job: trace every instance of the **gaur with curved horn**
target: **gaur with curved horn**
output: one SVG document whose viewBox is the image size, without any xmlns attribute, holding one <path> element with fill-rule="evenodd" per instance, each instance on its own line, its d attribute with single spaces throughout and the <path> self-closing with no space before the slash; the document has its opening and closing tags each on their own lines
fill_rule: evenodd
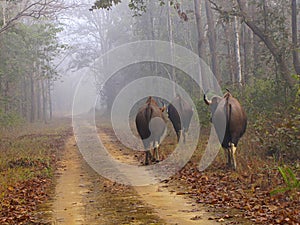
<svg viewBox="0 0 300 225">
<path fill-rule="evenodd" d="M 232 168 L 236 170 L 236 158 L 235 154 L 236 152 L 236 148 L 240 138 L 242 137 L 246 130 L 247 124 L 247 118 L 246 114 L 244 110 L 236 98 L 235 99 L 227 89 L 227 93 L 223 97 L 215 96 L 210 100 L 207 99 L 206 95 L 204 95 L 204 99 L 205 103 L 209 106 L 212 116 L 212 120 L 220 142 L 222 146 L 225 150 L 227 157 L 227 165 Z"/>
</svg>

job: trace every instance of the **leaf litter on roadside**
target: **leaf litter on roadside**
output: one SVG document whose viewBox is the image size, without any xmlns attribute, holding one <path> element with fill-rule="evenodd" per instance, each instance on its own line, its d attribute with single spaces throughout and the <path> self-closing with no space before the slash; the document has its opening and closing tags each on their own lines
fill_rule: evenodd
<svg viewBox="0 0 300 225">
<path fill-rule="evenodd" d="M 5 155 L 0 155 L 6 161 L 2 161 L 0 172 L 1 177 L 0 184 L 0 224 L 19 224 L 46 224 L 37 217 L 39 208 L 49 197 L 53 183 L 53 172 L 54 172 L 66 139 L 72 134 L 72 130 L 64 123 L 66 127 L 54 126 L 54 128 L 45 126 L 31 130 L 27 133 L 22 130 L 20 135 L 16 134 L 6 137 L 7 141 L 0 148 Z"/>
<path fill-rule="evenodd" d="M 29 222 L 36 224 L 40 224 L 40 222 L 36 221 L 35 215 L 35 211 L 40 203 L 44 202 L 48 197 L 47 190 L 50 184 L 50 180 L 42 178 L 37 178 L 28 180 L 18 184 L 14 187 L 10 187 L 7 191 L 7 193 L 2 200 L 1 204 L 0 219 L 0 224 L 25 224 Z"/>
<path fill-rule="evenodd" d="M 261 224 L 300 224 L 300 195 L 299 191 L 289 195 L 289 193 L 282 193 L 275 195 L 270 195 L 271 190 L 275 187 L 284 184 L 276 169 L 272 170 L 262 170 L 258 173 L 254 174 L 246 174 L 221 170 L 222 169 L 211 171 L 199 172 L 194 164 L 190 163 L 176 175 L 171 179 L 183 182 L 189 190 L 188 194 L 195 198 L 198 203 L 209 204 L 214 208 L 226 212 L 230 212 L 233 210 L 238 210 L 238 214 L 232 215 L 227 214 L 227 217 L 213 218 L 217 221 L 221 222 L 225 219 L 237 217 L 249 219 L 250 223 Z"/>
</svg>

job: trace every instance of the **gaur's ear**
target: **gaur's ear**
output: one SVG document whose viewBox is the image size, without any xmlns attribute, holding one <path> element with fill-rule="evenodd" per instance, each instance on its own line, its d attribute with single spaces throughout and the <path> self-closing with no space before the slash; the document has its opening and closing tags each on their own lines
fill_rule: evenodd
<svg viewBox="0 0 300 225">
<path fill-rule="evenodd" d="M 217 96 L 216 96 L 212 98 L 211 103 L 216 104 L 217 104 L 223 99 L 221 97 Z"/>
</svg>

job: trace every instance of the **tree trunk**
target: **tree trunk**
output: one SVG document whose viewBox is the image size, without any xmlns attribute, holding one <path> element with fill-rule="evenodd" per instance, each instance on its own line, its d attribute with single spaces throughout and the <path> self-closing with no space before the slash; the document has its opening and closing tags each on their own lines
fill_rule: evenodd
<svg viewBox="0 0 300 225">
<path fill-rule="evenodd" d="M 41 111 L 42 113 L 41 93 L 41 86 L 42 80 L 37 80 L 36 85 L 36 98 L 37 106 L 36 104 L 37 108 L 37 120 L 41 120 L 42 119 L 42 115 Z M 43 89 L 42 90 L 43 92 Z"/>
<path fill-rule="evenodd" d="M 154 27 L 154 19 L 152 10 L 149 10 L 148 13 L 148 17 L 149 21 L 148 21 L 150 29 L 148 29 L 147 35 L 149 40 L 155 40 Z M 155 75 L 157 75 L 157 62 L 151 62 L 150 65 L 150 69 L 153 73 L 155 70 Z M 152 8 L 153 8 L 153 3 L 155 2 L 150 1 L 149 3 L 149 7 Z M 152 54 L 155 55 L 155 48 L 153 48 L 152 51 L 153 51 Z"/>
<path fill-rule="evenodd" d="M 256 25 L 251 19 L 249 19 L 244 9 L 244 7 L 241 1 L 242 0 L 237 0 L 241 12 L 241 16 L 243 20 L 247 25 L 253 32 L 256 35 L 263 41 L 275 59 L 278 65 L 280 72 L 282 76 L 285 80 L 291 89 L 294 85 L 294 81 L 291 76 L 291 72 L 289 69 L 288 64 L 284 58 L 284 57 L 280 51 L 277 47 L 274 40 L 267 35 L 258 27 Z"/>
<path fill-rule="evenodd" d="M 4 93 L 4 102 L 5 100 L 4 107 L 4 113 L 8 113 L 9 109 L 9 93 L 8 95 L 9 91 L 9 82 L 7 81 L 5 82 Z"/>
<path fill-rule="evenodd" d="M 262 0 L 262 8 L 263 12 L 264 26 L 264 32 L 267 32 L 268 28 L 267 30 L 268 27 L 267 26 L 267 8 L 265 0 Z"/>
<path fill-rule="evenodd" d="M 231 83 L 235 82 L 231 79 L 234 78 L 234 72 L 235 74 L 233 67 L 234 69 L 233 62 L 233 55 L 231 45 L 231 40 L 229 28 L 228 24 L 221 23 L 224 31 L 225 37 L 225 43 L 227 50 L 227 54 L 226 58 L 227 60 L 227 64 L 229 67 L 227 73 L 228 75 L 229 73 L 229 79 L 231 82 Z"/>
<path fill-rule="evenodd" d="M 242 66 L 244 69 L 244 82 L 247 83 L 247 79 L 249 70 L 248 64 L 250 61 L 250 60 L 248 61 L 249 50 L 248 45 L 249 40 L 248 39 L 247 27 L 243 25 L 242 24 L 241 33 L 242 31 L 241 40 L 241 46 L 243 50 L 244 54 L 242 56 L 243 60 L 242 61 Z"/>
<path fill-rule="evenodd" d="M 194 0 L 195 13 L 196 23 L 198 38 L 198 54 L 201 59 L 204 60 L 205 53 L 204 42 L 204 38 L 203 27 L 201 17 L 202 10 L 201 9 L 201 2 L 203 1 L 198 0 Z M 201 85 L 203 89 L 203 90 L 205 94 L 211 87 L 210 86 L 209 78 L 204 75 L 207 74 L 203 71 L 206 71 L 200 65 L 200 68 L 198 68 L 199 72 L 199 82 Z"/>
<path fill-rule="evenodd" d="M 211 68 L 213 73 L 217 79 L 219 83 L 220 83 L 222 79 L 220 75 L 219 68 L 217 53 L 216 41 L 216 32 L 214 23 L 214 19 L 212 11 L 209 0 L 206 0 L 205 3 L 206 14 L 208 27 L 208 31 L 209 45 L 211 56 Z"/>
<path fill-rule="evenodd" d="M 47 96 L 46 98 L 47 92 L 47 88 L 45 88 L 45 81 L 43 80 L 41 81 L 41 85 L 42 101 L 42 105 L 43 119 L 44 123 L 47 123 Z"/>
<path fill-rule="evenodd" d="M 296 74 L 300 75 L 300 64 L 298 51 L 299 51 L 298 41 L 298 37 L 297 32 L 298 32 L 297 27 L 297 2 L 296 0 L 292 0 L 291 9 L 292 7 L 292 35 L 293 53 L 293 65 L 296 72 Z"/>
<path fill-rule="evenodd" d="M 47 88 L 48 92 L 47 90 L 48 96 L 49 112 L 49 120 L 51 121 L 53 117 L 52 103 L 51 92 L 51 83 L 50 79 L 47 79 Z"/>
<path fill-rule="evenodd" d="M 1 19 L 3 19 L 2 23 L 3 23 L 2 27 L 5 27 L 6 25 L 6 16 L 7 2 L 8 1 L 4 0 L 2 4 L 2 14 L 3 18 Z"/>
<path fill-rule="evenodd" d="M 234 16 L 234 33 L 235 53 L 236 67 L 236 74 L 237 82 L 239 86 L 242 86 L 242 70 L 241 63 L 240 46 L 240 41 L 239 28 L 238 17 L 236 16 Z"/>
<path fill-rule="evenodd" d="M 201 18 L 201 1 L 199 0 L 194 0 L 195 12 L 196 22 L 198 38 L 198 54 L 200 58 L 204 59 L 205 52 L 203 42 L 204 44 L 204 39 L 203 26 Z"/>
<path fill-rule="evenodd" d="M 173 83 L 173 95 L 175 98 L 176 94 L 176 87 L 175 83 L 176 83 L 175 71 L 175 67 L 173 66 L 175 62 L 174 57 L 174 47 L 173 32 L 172 21 L 171 14 L 170 10 L 172 6 L 171 6 L 169 1 L 168 10 L 168 28 L 169 38 L 171 53 L 170 51 L 171 57 L 172 66 L 171 71 L 171 75 Z"/>
<path fill-rule="evenodd" d="M 22 117 L 28 119 L 28 115 L 27 102 L 27 95 L 28 97 L 27 90 L 28 89 L 27 84 L 26 78 L 24 75 L 22 82 L 22 90 L 23 94 L 21 100 L 22 101 L 21 104 L 22 108 L 21 106 Z"/>
<path fill-rule="evenodd" d="M 30 95 L 31 93 L 30 97 L 31 96 L 30 100 L 31 104 L 30 117 L 30 121 L 32 124 L 35 120 L 35 113 L 36 109 L 35 104 L 35 92 L 34 87 L 35 83 L 33 78 L 31 74 L 30 81 Z"/>
<path fill-rule="evenodd" d="M 276 47 L 276 46 L 272 39 L 262 33 L 260 29 L 251 21 L 246 20 L 245 22 L 254 33 L 255 34 L 263 41 L 272 54 L 276 61 L 279 67 L 280 72 L 282 76 L 286 81 L 289 87 L 292 88 L 294 85 L 294 81 L 291 76 L 291 72 L 288 67 L 283 55 L 281 53 Z"/>
</svg>

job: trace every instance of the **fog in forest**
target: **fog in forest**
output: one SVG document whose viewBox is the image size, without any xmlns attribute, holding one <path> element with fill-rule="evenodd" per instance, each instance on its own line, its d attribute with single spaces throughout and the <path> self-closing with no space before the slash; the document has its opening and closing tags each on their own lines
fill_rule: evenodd
<svg viewBox="0 0 300 225">
<path fill-rule="evenodd" d="M 185 5 L 185 10 L 190 12 L 191 17 L 188 22 L 181 19 L 173 8 L 171 10 L 166 6 L 161 6 L 156 3 L 151 3 L 148 10 L 141 16 L 134 16 L 134 12 L 128 8 L 128 2 L 125 1 L 113 7 L 111 11 L 103 10 L 97 10 L 89 11 L 93 2 L 89 3 L 81 4 L 73 9 L 70 9 L 60 15 L 58 19 L 63 25 L 64 30 L 58 34 L 60 41 L 68 46 L 65 55 L 59 57 L 57 61 L 64 60 L 59 66 L 58 70 L 61 77 L 53 85 L 53 109 L 54 115 L 71 115 L 72 102 L 76 88 L 80 79 L 83 77 L 93 83 L 98 96 L 97 107 L 105 111 L 111 107 L 113 100 L 120 90 L 128 84 L 138 78 L 150 76 L 160 76 L 170 79 L 177 72 L 188 81 L 188 76 L 184 75 L 181 71 L 174 71 L 172 66 L 159 63 L 137 63 L 133 62 L 129 66 L 118 71 L 108 80 L 106 81 L 101 71 L 96 71 L 94 63 L 102 63 L 105 67 L 115 63 L 114 58 L 106 59 L 100 59 L 105 53 L 122 45 L 132 42 L 147 40 L 153 40 L 170 41 L 169 34 L 172 32 L 172 38 L 177 39 L 187 48 L 197 53 L 196 42 L 192 44 L 190 38 L 196 38 L 195 18 L 192 14 L 193 8 L 193 4 Z M 82 103 L 82 112 L 88 112 L 94 105 L 83 100 Z M 90 96 L 91 88 L 87 84 L 86 96 Z M 186 88 L 190 89 L 189 85 L 195 85 L 190 79 L 190 83 L 186 82 Z M 173 26 L 172 31 L 169 28 L 169 23 Z M 167 17 L 170 12 L 170 18 Z M 195 91 L 198 87 L 194 87 Z"/>
<path fill-rule="evenodd" d="M 86 85 L 86 96 L 97 96 L 97 100 L 82 96 L 81 99 L 92 99 L 82 101 L 81 112 L 87 112 L 95 106 L 109 112 L 117 95 L 129 84 L 140 78 L 151 76 L 166 78 L 183 88 L 191 97 L 197 106 L 198 113 L 202 112 L 201 105 L 202 93 L 207 92 L 209 96 L 222 95 L 215 87 L 220 87 L 223 91 L 227 88 L 237 96 L 243 96 L 249 109 L 261 109 L 263 104 L 260 98 L 267 96 L 266 101 L 279 105 L 293 98 L 300 66 L 297 48 L 298 40 L 299 21 L 296 8 L 300 5 L 295 2 L 291 5 L 285 1 L 272 1 L 256 2 L 238 1 L 234 2 L 218 1 L 132 1 L 75 1 L 46 1 L 43 6 L 39 3 L 18 3 L 19 13 L 13 11 L 16 5 L 8 2 L 2 4 L 1 53 L 2 60 L 1 71 L 1 112 L 23 118 L 28 121 L 49 120 L 54 116 L 71 115 L 74 94 L 79 81 L 93 83 L 93 87 Z M 137 62 L 138 48 L 116 54 L 120 47 L 148 40 L 153 40 L 169 43 L 171 49 L 167 50 L 157 47 L 142 56 L 169 57 L 172 63 L 158 62 Z M 197 67 L 196 63 L 176 50 L 178 46 L 200 57 L 203 63 L 201 67 L 202 72 L 198 71 L 200 79 L 198 83 L 183 70 Z M 113 71 L 120 61 L 120 55 L 127 55 L 133 61 Z M 271 105 L 264 105 L 263 109 L 267 112 L 273 109 Z M 208 70 L 214 77 L 213 79 L 207 74 Z M 199 88 L 199 82 L 205 86 Z M 181 68 L 170 64 L 178 64 Z M 252 98 L 251 105 L 248 98 Z"/>
<path fill-rule="evenodd" d="M 144 185 L 163 180 L 155 189 L 155 198 L 147 197 L 154 202 L 157 194 L 164 194 L 159 190 L 171 188 L 168 199 L 183 195 L 183 207 L 188 198 L 189 204 L 200 207 L 213 214 L 207 221 L 230 224 L 300 224 L 300 39 L 300 2 L 296 0 L 192 0 L 0 0 L 0 224 L 42 224 L 36 217 L 41 204 L 54 193 L 58 174 L 69 178 L 68 172 L 78 171 L 76 177 L 62 180 L 61 188 L 77 186 L 76 192 L 65 189 L 57 204 L 66 203 L 66 195 L 76 193 L 81 202 L 69 195 L 72 210 L 76 205 L 82 212 L 82 218 L 89 215 L 92 222 L 88 220 L 84 224 L 139 224 L 163 224 L 161 220 L 162 205 L 142 204 L 141 197 L 130 185 Z M 150 147 L 160 148 L 161 159 L 158 153 L 149 160 Z M 206 220 L 201 213 L 193 216 L 187 215 L 188 220 Z M 180 208 L 180 214 L 196 213 L 200 211 Z M 164 211 L 168 218 L 178 213 Z M 86 186 L 76 183 L 86 178 Z M 64 205 L 62 212 L 71 215 Z M 73 217 L 74 221 L 79 218 L 76 211 Z M 189 125 L 183 128 L 183 120 Z M 47 213 L 56 211 L 47 208 Z M 94 219 L 104 220 L 100 223 Z"/>
</svg>

